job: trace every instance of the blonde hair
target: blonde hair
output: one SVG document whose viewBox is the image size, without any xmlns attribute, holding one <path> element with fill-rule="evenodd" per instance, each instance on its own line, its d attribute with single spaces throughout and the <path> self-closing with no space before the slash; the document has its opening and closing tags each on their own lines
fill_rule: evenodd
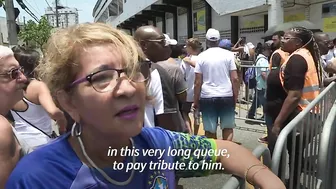
<svg viewBox="0 0 336 189">
<path fill-rule="evenodd" d="M 191 38 L 186 41 L 186 46 L 190 46 L 193 50 L 200 50 L 202 47 L 202 43 L 196 38 Z"/>
<path fill-rule="evenodd" d="M 37 72 L 39 76 L 48 86 L 53 95 L 58 91 L 67 88 L 74 79 L 79 70 L 79 66 L 78 62 L 80 53 L 84 51 L 88 47 L 95 45 L 113 45 L 118 52 L 122 57 L 122 64 L 133 73 L 139 69 L 139 65 L 138 62 L 145 59 L 145 57 L 142 51 L 133 38 L 122 31 L 105 24 L 99 23 L 84 23 L 65 29 L 59 30 L 53 33 L 46 46 L 43 62 L 37 67 Z"/>
</svg>

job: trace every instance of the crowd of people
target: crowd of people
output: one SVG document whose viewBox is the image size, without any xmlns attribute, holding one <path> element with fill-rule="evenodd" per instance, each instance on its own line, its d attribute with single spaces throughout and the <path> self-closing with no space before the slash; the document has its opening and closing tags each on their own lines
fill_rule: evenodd
<svg viewBox="0 0 336 189">
<path fill-rule="evenodd" d="M 285 184 L 245 148 L 232 142 L 235 124 L 235 106 L 239 102 L 238 95 L 241 84 L 248 84 L 255 91 L 252 105 L 246 116 L 250 119 L 265 119 L 269 135 L 258 140 L 267 142 L 272 153 L 278 135 L 283 128 L 318 95 L 321 87 L 330 83 L 335 79 L 331 74 L 336 73 L 334 57 L 334 46 L 327 35 L 323 33 L 314 34 L 309 30 L 300 27 L 275 33 L 271 43 L 258 44 L 256 47 L 242 38 L 234 45 L 227 39 L 221 39 L 219 31 L 212 28 L 206 32 L 206 50 L 197 38 L 190 38 L 182 45 L 154 26 L 142 26 L 135 31 L 134 36 L 127 35 L 122 31 L 101 23 L 84 23 L 65 29 L 61 29 L 53 33 L 41 55 L 37 51 L 23 47 L 8 48 L 0 45 L 0 131 L 0 164 L 2 168 L 0 175 L 0 188 L 12 189 L 17 188 L 123 188 L 179 188 L 178 182 L 180 178 L 209 175 L 210 170 L 151 170 L 126 172 L 124 168 L 116 170 L 112 165 L 117 162 L 121 164 L 155 162 L 184 162 L 189 163 L 220 162 L 225 169 L 243 178 L 248 182 L 263 189 L 284 189 Z M 157 156 L 149 157 L 144 153 L 124 157 L 119 154 L 121 149 L 126 148 L 137 149 L 180 149 L 227 150 L 231 158 L 211 155 L 200 157 L 169 156 L 166 152 L 162 157 Z M 240 68 L 240 60 L 253 60 L 256 67 L 251 71 Z M 206 136 L 198 136 L 199 124 L 195 117 L 201 116 Z M 263 105 L 264 117 L 255 118 L 256 108 Z M 108 149 L 118 149 L 118 155 L 111 157 L 106 155 Z M 222 132 L 222 139 L 217 139 L 218 125 Z M 54 124 L 59 128 L 60 137 L 53 130 Z M 293 179 L 298 180 L 299 171 L 295 170 Z M 191 118 L 190 112 L 194 112 L 194 123 Z M 289 155 L 297 157 L 299 152 Z M 253 78 L 256 84 L 251 84 Z"/>
</svg>

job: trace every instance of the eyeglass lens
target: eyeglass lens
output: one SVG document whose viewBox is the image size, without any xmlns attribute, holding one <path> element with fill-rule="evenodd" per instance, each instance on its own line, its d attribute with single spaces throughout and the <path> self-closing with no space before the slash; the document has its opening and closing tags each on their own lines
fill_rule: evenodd
<svg viewBox="0 0 336 189">
<path fill-rule="evenodd" d="M 114 70 L 105 70 L 92 75 L 91 80 L 91 84 L 96 91 L 101 92 L 105 92 L 113 90 L 117 85 L 118 84 L 118 80 L 121 76 L 121 72 Z M 126 77 L 131 80 L 135 82 L 143 82 L 148 78 L 145 78 L 143 74 L 140 72 L 139 72 L 132 73 L 126 73 Z"/>
<path fill-rule="evenodd" d="M 24 71 L 25 70 L 21 67 L 19 68 L 17 68 L 10 71 L 10 75 L 11 79 L 18 79 L 19 75 L 20 77 L 20 72 L 23 73 Z"/>
</svg>

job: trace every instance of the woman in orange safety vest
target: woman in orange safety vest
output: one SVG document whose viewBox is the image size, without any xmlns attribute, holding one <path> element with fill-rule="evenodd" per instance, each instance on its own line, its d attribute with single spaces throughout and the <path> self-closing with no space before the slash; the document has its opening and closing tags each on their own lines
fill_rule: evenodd
<svg viewBox="0 0 336 189">
<path fill-rule="evenodd" d="M 277 109 L 278 107 L 279 112 L 276 118 L 274 118 L 274 122 L 272 132 L 275 136 L 279 135 L 280 131 L 314 99 L 318 96 L 320 89 L 322 77 L 322 67 L 320 61 L 320 54 L 312 32 L 311 31 L 301 27 L 297 27 L 286 31 L 281 41 L 282 43 L 282 50 L 291 54 L 281 67 L 279 77 L 282 88 L 278 90 L 284 90 L 287 94 L 286 98 L 281 102 L 278 102 Z M 292 133 L 296 135 L 295 151 L 293 155 L 292 150 L 294 145 L 292 140 L 293 138 L 291 134 L 287 139 L 287 148 L 291 159 L 294 154 L 295 161 L 290 163 L 294 163 L 293 179 L 294 187 L 295 189 L 300 182 L 300 176 L 301 170 L 298 170 L 297 167 L 299 162 L 300 152 L 303 153 L 304 149 L 300 149 L 300 133 Z M 301 132 L 304 141 L 307 139 Z M 304 130 L 308 128 L 305 126 Z"/>
</svg>

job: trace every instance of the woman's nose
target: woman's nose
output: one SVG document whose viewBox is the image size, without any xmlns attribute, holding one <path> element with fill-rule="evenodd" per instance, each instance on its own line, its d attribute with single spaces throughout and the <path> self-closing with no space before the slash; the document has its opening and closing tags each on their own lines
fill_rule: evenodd
<svg viewBox="0 0 336 189">
<path fill-rule="evenodd" d="M 135 94 L 136 90 L 134 82 L 133 84 L 129 79 L 122 77 L 121 77 L 114 91 L 113 90 L 113 95 L 116 97 L 126 96 L 127 97 L 131 97 Z"/>
</svg>

